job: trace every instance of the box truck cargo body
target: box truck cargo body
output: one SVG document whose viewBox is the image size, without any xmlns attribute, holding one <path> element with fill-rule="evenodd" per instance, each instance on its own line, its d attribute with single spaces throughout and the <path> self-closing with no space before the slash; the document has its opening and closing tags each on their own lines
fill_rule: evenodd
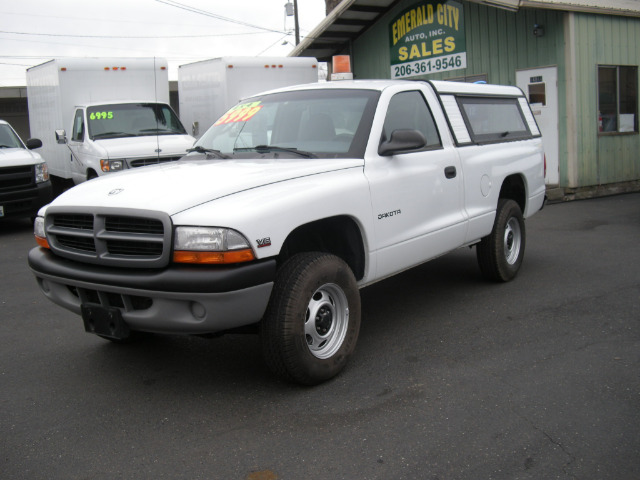
<svg viewBox="0 0 640 480">
<path fill-rule="evenodd" d="M 318 63 L 315 58 L 305 57 L 222 57 L 179 66 L 178 75 L 179 106 L 181 119 L 192 135 L 198 138 L 223 114 L 240 100 L 264 91 L 300 84 L 318 82 Z"/>
<path fill-rule="evenodd" d="M 182 124 L 169 105 L 169 89 L 167 63 L 165 59 L 153 58 L 72 58 L 53 60 L 27 69 L 27 92 L 31 135 L 43 141 L 42 154 L 47 161 L 51 175 L 56 179 L 72 179 L 77 183 L 110 172 L 178 159 L 193 145 L 194 138 L 188 135 Z"/>
</svg>

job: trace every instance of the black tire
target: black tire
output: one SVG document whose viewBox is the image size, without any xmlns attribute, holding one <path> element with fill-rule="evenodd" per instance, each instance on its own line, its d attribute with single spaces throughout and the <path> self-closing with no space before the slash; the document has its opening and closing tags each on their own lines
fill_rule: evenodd
<svg viewBox="0 0 640 480">
<path fill-rule="evenodd" d="M 310 252 L 295 255 L 284 263 L 277 273 L 269 305 L 261 324 L 261 341 L 265 360 L 270 369 L 279 377 L 287 381 L 308 385 L 315 385 L 334 377 L 344 368 L 355 348 L 359 332 L 361 315 L 359 290 L 353 273 L 346 263 L 334 255 L 317 252 Z"/>
<path fill-rule="evenodd" d="M 500 199 L 498 205 L 496 216 L 491 234 L 483 238 L 476 248 L 477 257 L 481 272 L 486 279 L 494 281 L 506 282 L 512 280 L 518 272 L 522 263 L 525 251 L 526 237 L 524 219 L 520 207 L 515 201 L 508 199 Z"/>
</svg>

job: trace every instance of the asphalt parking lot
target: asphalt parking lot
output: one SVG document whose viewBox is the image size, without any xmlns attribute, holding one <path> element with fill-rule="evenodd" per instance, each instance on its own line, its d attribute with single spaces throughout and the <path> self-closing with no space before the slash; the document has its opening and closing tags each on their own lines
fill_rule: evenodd
<svg viewBox="0 0 640 480">
<path fill-rule="evenodd" d="M 26 264 L 27 251 L 34 245 L 28 220 L 0 222 L 0 477 L 4 479 L 236 479 L 240 480 L 387 479 L 604 479 L 631 480 L 640 478 L 640 193 L 551 205 L 528 221 L 525 261 L 517 280 L 503 285 L 482 281 L 473 250 L 463 249 L 362 290 L 363 322 L 356 354 L 345 371 L 333 381 L 310 389 L 276 382 L 262 363 L 257 337 L 234 335 L 213 339 L 156 336 L 134 345 L 118 346 L 84 332 L 80 318 L 46 301 Z"/>
</svg>

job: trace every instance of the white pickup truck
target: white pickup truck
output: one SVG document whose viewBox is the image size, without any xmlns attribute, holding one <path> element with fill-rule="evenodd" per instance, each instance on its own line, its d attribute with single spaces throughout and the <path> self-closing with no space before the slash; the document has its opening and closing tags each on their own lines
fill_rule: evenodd
<svg viewBox="0 0 640 480">
<path fill-rule="evenodd" d="M 355 348 L 361 321 L 359 289 L 460 247 L 475 245 L 482 275 L 497 281 L 510 281 L 519 271 L 525 249 L 525 219 L 541 209 L 545 199 L 545 165 L 540 133 L 523 93 L 515 87 L 441 82 L 385 81 L 344 81 L 296 86 L 268 92 L 245 100 L 221 117 L 181 161 L 112 175 L 73 188 L 42 209 L 34 224 L 37 246 L 29 253 L 29 264 L 43 293 L 54 302 L 82 316 L 86 330 L 116 342 L 128 341 L 143 332 L 205 335 L 254 328 L 261 336 L 265 360 L 278 377 L 304 384 L 317 384 L 341 372 Z"/>
</svg>

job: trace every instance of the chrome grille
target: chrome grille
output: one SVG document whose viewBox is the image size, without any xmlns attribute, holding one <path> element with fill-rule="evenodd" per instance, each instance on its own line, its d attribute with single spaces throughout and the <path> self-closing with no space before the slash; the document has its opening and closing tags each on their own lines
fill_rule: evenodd
<svg viewBox="0 0 640 480">
<path fill-rule="evenodd" d="M 112 231 L 134 233 L 140 233 L 163 234 L 163 227 L 162 223 L 153 219 L 138 218 L 115 216 L 111 216 L 106 218 L 105 221 L 106 229 Z"/>
<path fill-rule="evenodd" d="M 172 157 L 155 157 L 136 159 L 129 160 L 129 167 L 134 168 L 157 164 L 171 162 L 179 160 L 183 156 L 174 156 Z"/>
<path fill-rule="evenodd" d="M 97 209 L 92 212 L 71 212 L 61 207 L 50 207 L 47 212 L 45 223 L 46 235 L 52 251 L 60 256 L 82 262 L 108 266 L 120 266 L 136 268 L 160 268 L 168 265 L 171 248 L 172 225 L 168 215 L 153 211 L 112 209 Z"/>
<path fill-rule="evenodd" d="M 54 218 L 54 225 L 62 227 L 89 230 L 93 230 L 93 215 L 66 215 L 62 214 L 58 215 Z"/>
<path fill-rule="evenodd" d="M 35 179 L 34 166 L 14 166 L 12 167 L 4 167 L 0 168 L 0 192 L 9 192 L 22 190 L 26 187 L 33 186 L 35 185 Z"/>
<path fill-rule="evenodd" d="M 57 240 L 59 244 L 69 249 L 86 251 L 89 252 L 95 252 L 96 250 L 94 240 L 91 238 L 76 237 L 72 235 L 58 235 Z"/>
<path fill-rule="evenodd" d="M 108 252 L 120 255 L 141 255 L 139 254 L 154 256 L 161 255 L 163 245 L 159 243 L 146 243 L 142 244 L 136 241 L 127 241 L 109 240 L 107 243 Z"/>
</svg>

